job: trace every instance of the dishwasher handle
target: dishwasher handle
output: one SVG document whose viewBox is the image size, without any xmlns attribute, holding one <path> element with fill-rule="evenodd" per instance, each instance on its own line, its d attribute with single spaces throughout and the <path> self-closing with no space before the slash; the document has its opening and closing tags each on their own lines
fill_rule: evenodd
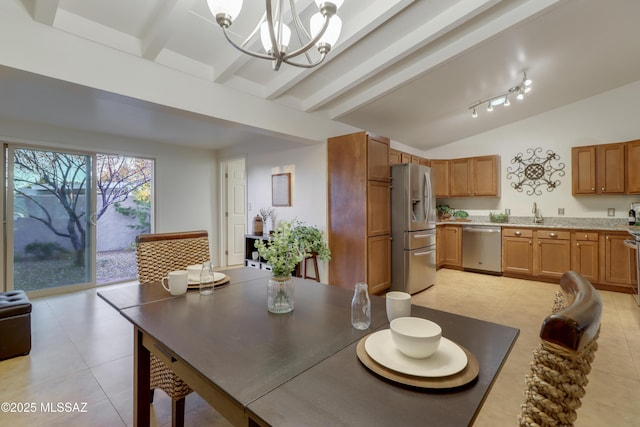
<svg viewBox="0 0 640 427">
<path fill-rule="evenodd" d="M 480 228 L 468 227 L 464 227 L 463 230 L 464 232 L 481 233 L 501 233 L 501 229 L 497 228 Z"/>
</svg>

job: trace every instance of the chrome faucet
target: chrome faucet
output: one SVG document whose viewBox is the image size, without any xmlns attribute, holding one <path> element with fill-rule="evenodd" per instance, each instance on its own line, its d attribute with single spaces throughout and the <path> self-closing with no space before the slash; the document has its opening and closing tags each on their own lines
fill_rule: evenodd
<svg viewBox="0 0 640 427">
<path fill-rule="evenodd" d="M 543 223 L 544 219 L 540 213 L 539 212 L 536 202 L 533 202 L 533 206 L 532 213 L 534 213 L 534 223 L 538 224 L 539 223 Z"/>
</svg>

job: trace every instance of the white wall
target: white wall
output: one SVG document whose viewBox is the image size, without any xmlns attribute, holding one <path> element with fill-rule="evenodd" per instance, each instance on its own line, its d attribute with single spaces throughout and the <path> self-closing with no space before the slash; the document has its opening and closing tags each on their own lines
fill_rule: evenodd
<svg viewBox="0 0 640 427">
<path fill-rule="evenodd" d="M 320 229 L 326 236 L 327 230 L 327 147 L 326 142 L 309 145 L 298 145 L 286 143 L 279 147 L 262 147 L 258 141 L 250 146 L 234 147 L 219 153 L 219 158 L 228 158 L 242 154 L 246 155 L 248 215 L 247 230 L 251 233 L 251 221 L 259 212 L 259 208 L 272 208 L 271 189 L 271 174 L 291 172 L 292 192 L 292 207 L 274 207 L 277 215 L 277 221 L 297 219 Z M 328 267 L 319 261 L 320 277 L 322 282 L 326 283 L 328 276 Z"/>
<path fill-rule="evenodd" d="M 558 217 L 558 208 L 565 208 L 565 217 L 607 217 L 607 208 L 615 208 L 615 217 L 626 217 L 631 201 L 640 201 L 640 196 L 587 196 L 573 197 L 571 193 L 571 147 L 624 141 L 640 139 L 640 81 L 625 86 L 525 120 L 424 152 L 423 156 L 427 158 L 453 158 L 492 154 L 501 155 L 501 198 L 454 198 L 438 200 L 453 207 L 466 210 L 473 215 L 487 215 L 491 211 L 502 211 L 509 207 L 513 216 L 531 216 L 532 205 L 535 200 L 544 217 Z M 515 169 L 511 161 L 518 153 L 527 154 L 527 149 L 541 147 L 543 151 L 552 150 L 560 156 L 559 162 L 565 163 L 565 176 L 560 178 L 561 184 L 550 193 L 543 189 L 541 196 L 527 196 L 526 191 L 519 193 L 511 187 L 512 180 L 506 180 L 507 168 Z"/>
<path fill-rule="evenodd" d="M 174 145 L 160 144 L 148 141 L 127 139 L 111 135 L 106 135 L 38 125 L 10 120 L 0 119 L 0 140 L 9 142 L 62 148 L 94 151 L 151 158 L 155 160 L 155 232 L 162 232 L 204 229 L 209 232 L 211 248 L 218 248 L 218 235 L 215 225 L 218 217 L 217 196 L 217 159 L 214 150 L 196 149 Z M 214 250 L 214 260 L 218 265 L 218 259 Z"/>
</svg>

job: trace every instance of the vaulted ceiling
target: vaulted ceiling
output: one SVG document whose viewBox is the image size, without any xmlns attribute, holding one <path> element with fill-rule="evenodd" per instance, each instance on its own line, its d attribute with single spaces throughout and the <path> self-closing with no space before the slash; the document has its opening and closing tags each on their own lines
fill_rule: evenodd
<svg viewBox="0 0 640 427">
<path fill-rule="evenodd" d="M 162 141 L 217 148 L 259 137 L 309 142 L 360 129 L 368 130 L 423 151 L 535 115 L 638 80 L 640 76 L 640 2 L 633 0 L 374 0 L 366 1 L 346 0 L 339 12 L 343 22 L 342 35 L 321 66 L 308 69 L 285 66 L 274 72 L 269 61 L 249 57 L 228 45 L 204 0 L 4 0 L 0 5 L 0 117 Z M 478 118 L 471 118 L 469 104 L 500 93 L 520 82 L 524 71 L 534 82 L 532 92 L 522 101 L 490 113 L 480 110 Z M 264 10 L 263 1 L 246 0 L 241 14 L 230 30 L 241 41 L 250 33 Z M 296 9 L 305 20 L 317 9 L 313 0 L 295 0 Z"/>
</svg>

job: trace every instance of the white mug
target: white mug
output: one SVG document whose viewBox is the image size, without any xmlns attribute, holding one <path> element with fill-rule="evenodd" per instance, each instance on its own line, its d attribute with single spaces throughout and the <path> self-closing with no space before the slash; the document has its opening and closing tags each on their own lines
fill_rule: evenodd
<svg viewBox="0 0 640 427">
<path fill-rule="evenodd" d="M 169 272 L 167 277 L 163 277 L 161 281 L 163 288 L 171 293 L 171 295 L 177 296 L 186 293 L 188 285 L 188 274 L 187 270 L 178 270 Z M 167 282 L 167 285 L 164 283 Z"/>
<path fill-rule="evenodd" d="M 386 294 L 386 307 L 387 317 L 390 323 L 394 318 L 405 317 L 411 317 L 411 295 L 408 293 L 397 291 L 393 291 Z"/>
</svg>

